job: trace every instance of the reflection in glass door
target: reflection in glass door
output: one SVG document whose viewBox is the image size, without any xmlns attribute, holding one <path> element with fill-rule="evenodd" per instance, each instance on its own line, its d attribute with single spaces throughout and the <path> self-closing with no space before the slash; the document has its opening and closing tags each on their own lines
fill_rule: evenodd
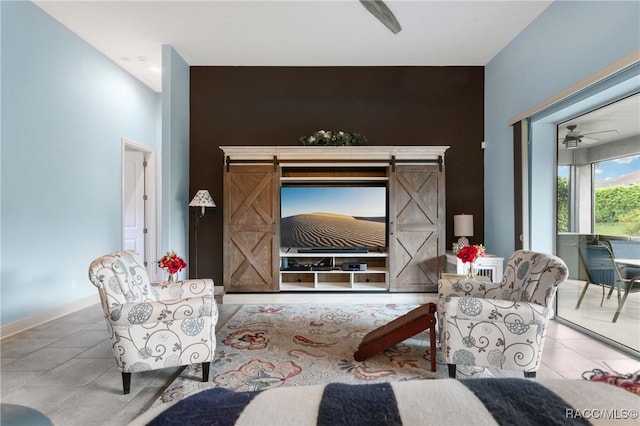
<svg viewBox="0 0 640 426">
<path fill-rule="evenodd" d="M 557 215 L 557 255 L 564 259 L 570 269 L 570 280 L 558 288 L 557 316 L 634 351 L 640 352 L 640 110 L 639 93 L 598 109 L 558 124 Z"/>
</svg>

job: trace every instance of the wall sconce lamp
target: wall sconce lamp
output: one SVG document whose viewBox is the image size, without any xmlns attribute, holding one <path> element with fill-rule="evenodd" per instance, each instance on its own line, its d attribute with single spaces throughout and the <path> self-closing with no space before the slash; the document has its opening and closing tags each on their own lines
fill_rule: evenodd
<svg viewBox="0 0 640 426">
<path fill-rule="evenodd" d="M 195 219 L 194 231 L 195 245 L 195 278 L 198 278 L 198 232 L 199 222 L 202 217 L 204 217 L 206 207 L 216 207 L 216 205 L 208 190 L 198 190 L 197 192 L 189 204 L 189 207 L 199 207 L 201 208 L 194 211 Z"/>
<path fill-rule="evenodd" d="M 474 235 L 473 222 L 473 215 L 460 214 L 462 215 L 454 215 L 454 237 L 460 237 L 458 240 L 458 247 L 461 248 L 469 245 L 469 240 L 465 237 L 470 237 Z"/>
</svg>

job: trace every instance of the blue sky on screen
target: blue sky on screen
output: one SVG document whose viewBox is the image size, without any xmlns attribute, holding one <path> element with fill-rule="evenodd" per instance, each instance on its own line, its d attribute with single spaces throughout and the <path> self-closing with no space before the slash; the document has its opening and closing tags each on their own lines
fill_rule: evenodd
<svg viewBox="0 0 640 426">
<path fill-rule="evenodd" d="M 601 162 L 596 169 L 595 176 L 596 181 L 611 179 L 626 175 L 640 170 L 640 155 L 634 155 L 612 160 Z M 569 168 L 568 166 L 562 166 L 558 168 L 558 176 L 568 178 Z"/>
<path fill-rule="evenodd" d="M 320 212 L 342 214 L 353 216 L 372 217 L 384 217 L 386 213 L 386 188 L 382 187 L 282 187 L 281 194 L 281 217 L 286 217 L 304 213 Z"/>
</svg>

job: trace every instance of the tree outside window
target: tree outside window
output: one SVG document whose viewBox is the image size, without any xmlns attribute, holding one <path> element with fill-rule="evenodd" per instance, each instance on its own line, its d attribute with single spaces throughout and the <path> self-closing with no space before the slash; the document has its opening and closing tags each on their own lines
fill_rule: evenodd
<svg viewBox="0 0 640 426">
<path fill-rule="evenodd" d="M 568 232 L 569 230 L 569 166 L 561 166 L 558 167 L 557 190 L 557 232 Z"/>
<path fill-rule="evenodd" d="M 640 154 L 601 162 L 594 164 L 595 188 L 594 204 L 595 220 L 595 233 L 604 235 L 621 236 L 640 236 Z"/>
</svg>

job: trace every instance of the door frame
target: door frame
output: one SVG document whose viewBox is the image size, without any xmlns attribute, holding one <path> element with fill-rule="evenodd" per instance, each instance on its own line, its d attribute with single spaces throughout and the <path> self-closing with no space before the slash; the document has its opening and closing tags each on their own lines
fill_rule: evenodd
<svg viewBox="0 0 640 426">
<path fill-rule="evenodd" d="M 159 250 L 157 244 L 161 241 L 158 235 L 159 211 L 157 208 L 156 191 L 157 184 L 156 179 L 156 165 L 154 152 L 149 148 L 122 137 L 121 143 L 121 246 L 124 247 L 125 193 L 125 150 L 143 152 L 144 160 L 147 164 L 144 170 L 145 175 L 144 180 L 144 191 L 147 196 L 144 221 L 147 232 L 145 234 L 145 253 L 143 261 L 145 262 L 151 281 L 156 281 L 159 279 L 158 272 L 158 268 L 154 267 L 155 261 L 158 257 Z"/>
</svg>

